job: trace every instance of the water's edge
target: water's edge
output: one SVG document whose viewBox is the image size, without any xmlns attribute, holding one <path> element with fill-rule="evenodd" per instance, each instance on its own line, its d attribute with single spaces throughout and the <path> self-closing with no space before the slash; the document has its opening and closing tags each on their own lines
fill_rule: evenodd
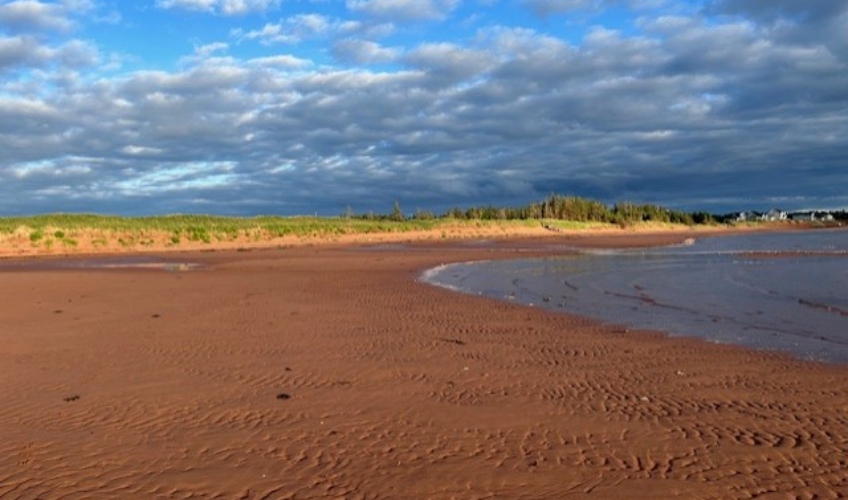
<svg viewBox="0 0 848 500">
<path fill-rule="evenodd" d="M 848 365 L 848 232 L 838 233 L 753 236 L 749 238 L 714 238 L 692 245 L 646 249 L 588 251 L 530 259 L 467 262 L 443 265 L 425 271 L 419 278 L 421 282 L 459 292 L 514 302 L 563 313 L 583 315 L 605 323 L 664 332 L 672 336 L 695 336 L 714 342 L 736 344 L 757 349 L 788 352 L 801 359 Z"/>
</svg>

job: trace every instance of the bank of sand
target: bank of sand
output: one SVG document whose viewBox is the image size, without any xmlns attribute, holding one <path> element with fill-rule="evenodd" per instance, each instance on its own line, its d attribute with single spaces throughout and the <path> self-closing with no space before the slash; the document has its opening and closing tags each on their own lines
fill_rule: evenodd
<svg viewBox="0 0 848 500">
<path fill-rule="evenodd" d="M 552 498 L 842 498 L 848 495 L 848 368 L 800 362 L 784 356 L 604 326 L 590 320 L 452 292 L 416 282 L 419 272 L 440 263 L 544 254 L 551 243 L 613 246 L 670 243 L 681 235 L 630 235 L 488 243 L 421 243 L 400 248 L 310 247 L 170 255 L 165 261 L 201 263 L 205 267 L 183 272 L 152 269 L 57 269 L 48 264 L 20 267 L 7 262 L 0 284 L 0 498 Z"/>
</svg>

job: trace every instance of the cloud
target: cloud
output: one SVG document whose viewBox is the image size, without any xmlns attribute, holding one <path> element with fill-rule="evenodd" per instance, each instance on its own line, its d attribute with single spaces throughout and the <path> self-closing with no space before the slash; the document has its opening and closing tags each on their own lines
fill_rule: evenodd
<svg viewBox="0 0 848 500">
<path fill-rule="evenodd" d="M 403 57 L 403 61 L 409 65 L 420 70 L 427 75 L 426 80 L 441 87 L 458 84 L 464 81 L 472 81 L 486 77 L 486 72 L 494 67 L 495 59 L 492 53 L 486 50 L 476 50 L 448 43 L 425 43 L 411 50 Z"/>
<path fill-rule="evenodd" d="M 547 16 L 552 14 L 565 12 L 585 8 L 594 4 L 589 0 L 524 0 L 524 3 L 528 6 L 540 16 Z"/>
<path fill-rule="evenodd" d="M 358 39 L 348 38 L 336 42 L 333 47 L 333 52 L 336 57 L 343 61 L 361 64 L 390 63 L 397 60 L 401 52 L 400 50 L 392 48 L 385 48 L 375 42 Z"/>
<path fill-rule="evenodd" d="M 613 7 L 624 7 L 636 11 L 648 11 L 655 10 L 673 3 L 669 0 L 521 0 L 523 4 L 528 7 L 541 17 L 546 17 L 551 15 L 579 11 L 600 12 Z"/>
<path fill-rule="evenodd" d="M 396 198 L 408 212 L 418 207 L 440 210 L 455 204 L 522 204 L 556 191 L 596 197 L 609 202 L 627 199 L 697 209 L 765 208 L 776 200 L 807 205 L 815 199 L 848 206 L 843 180 L 848 136 L 848 65 L 830 39 L 788 36 L 785 22 L 759 21 L 760 9 L 743 14 L 680 13 L 644 17 L 628 31 L 594 26 L 581 40 L 565 39 L 552 30 L 490 25 L 461 38 L 438 38 L 405 43 L 402 35 L 379 42 L 365 35 L 367 23 L 323 15 L 294 15 L 233 36 L 252 50 L 224 42 L 199 44 L 173 67 L 104 75 L 98 72 L 99 48 L 75 39 L 49 41 L 25 32 L 0 36 L 0 184 L 0 213 L 91 210 L 133 213 L 204 211 L 223 213 L 339 213 L 349 204 L 356 211 L 388 211 Z M 297 43 L 324 40 L 338 63 L 315 62 Z M 817 16 L 810 14 L 792 22 L 792 30 L 811 30 Z M 267 48 L 247 41 L 290 44 Z"/>
<path fill-rule="evenodd" d="M 246 61 L 246 64 L 250 66 L 257 66 L 265 68 L 274 68 L 297 69 L 306 68 L 313 65 L 313 62 L 309 60 L 300 58 L 287 54 L 278 54 L 280 55 L 269 56 L 250 59 Z"/>
<path fill-rule="evenodd" d="M 203 58 L 207 57 L 216 52 L 225 51 L 229 48 L 228 44 L 221 42 L 215 42 L 203 45 L 195 47 L 195 55 L 199 57 Z"/>
<path fill-rule="evenodd" d="M 781 19 L 786 19 L 794 22 L 809 23 L 820 23 L 838 17 L 848 11 L 848 6 L 844 2 L 832 1 L 824 1 L 812 2 L 804 0 L 714 0 L 708 3 L 707 9 L 714 13 L 719 13 L 741 15 L 762 22 L 774 22 Z"/>
<path fill-rule="evenodd" d="M 245 14 L 251 12 L 264 12 L 277 7 L 279 4 L 279 0 L 156 0 L 156 6 L 167 9 L 176 8 L 214 13 L 228 16 Z"/>
<path fill-rule="evenodd" d="M 96 48 L 86 42 L 76 40 L 72 40 L 56 46 L 45 45 L 35 38 L 27 36 L 18 36 L 14 37 L 0 37 L 0 75 L 4 71 L 38 68 L 43 68 L 51 65 L 67 69 L 78 69 L 92 66 L 99 61 L 99 54 Z M 0 90 L 4 85 L 0 83 Z"/>
<path fill-rule="evenodd" d="M 347 7 L 351 10 L 379 18 L 387 19 L 397 22 L 403 22 L 425 20 L 438 20 L 446 18 L 459 4 L 459 0 L 346 0 Z"/>
<path fill-rule="evenodd" d="M 340 34 L 353 33 L 363 30 L 362 25 L 355 21 L 344 21 L 317 14 L 299 14 L 281 20 L 277 23 L 267 23 L 260 29 L 245 31 L 239 29 L 232 32 L 233 36 L 240 40 L 255 40 L 267 45 L 278 44 L 296 44 L 309 40 L 330 37 Z"/>
<path fill-rule="evenodd" d="M 91 9 L 92 5 L 87 1 L 74 1 L 68 0 L 51 3 L 47 3 L 34 0 L 15 0 L 0 5 L 0 27 L 12 32 L 69 31 L 74 25 L 71 16 L 83 13 Z"/>
<path fill-rule="evenodd" d="M 772 38 L 777 42 L 799 45 L 822 45 L 844 61 L 848 61 L 848 39 L 845 35 L 848 30 L 848 3 L 833 1 L 807 2 L 799 0 L 777 0 L 773 1 L 757 0 L 746 1 L 734 0 L 715 0 L 707 4 L 706 12 L 715 15 L 740 16 L 768 29 Z"/>
<path fill-rule="evenodd" d="M 8 37 L 4 38 L 0 38 L 0 70 L 41 61 L 47 58 L 45 52 L 33 38 L 21 37 Z"/>
</svg>

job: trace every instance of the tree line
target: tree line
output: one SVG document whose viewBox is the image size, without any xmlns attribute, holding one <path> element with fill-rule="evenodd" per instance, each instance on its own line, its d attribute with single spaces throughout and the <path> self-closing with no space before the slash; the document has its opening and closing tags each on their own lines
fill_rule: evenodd
<svg viewBox="0 0 848 500">
<path fill-rule="evenodd" d="M 687 224 L 687 225 L 716 223 L 715 217 L 707 212 L 687 212 L 665 208 L 654 204 L 640 204 L 629 202 L 620 202 L 610 206 L 599 201 L 581 197 L 553 194 L 544 200 L 517 207 L 501 207 L 492 205 L 474 206 L 467 208 L 454 207 L 439 215 L 427 210 L 418 210 L 410 215 L 405 215 L 398 201 L 394 203 L 392 211 L 387 214 L 376 214 L 372 212 L 365 214 L 355 214 L 349 206 L 345 211 L 342 217 L 374 220 L 445 219 L 468 220 L 535 220 L 550 219 L 567 221 L 607 223 L 624 225 L 649 221 L 654 222 Z"/>
</svg>

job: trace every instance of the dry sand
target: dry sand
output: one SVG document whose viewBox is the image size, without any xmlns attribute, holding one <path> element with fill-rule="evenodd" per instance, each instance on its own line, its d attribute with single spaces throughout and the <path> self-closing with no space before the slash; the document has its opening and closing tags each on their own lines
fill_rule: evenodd
<svg viewBox="0 0 848 500">
<path fill-rule="evenodd" d="M 784 356 L 606 326 L 589 320 L 451 292 L 416 282 L 420 271 L 441 263 L 544 253 L 535 241 L 509 241 L 486 245 L 426 243 L 399 248 L 315 247 L 170 255 L 172 261 L 202 263 L 200 269 L 56 269 L 44 262 L 22 268 L 7 260 L 0 282 L 0 498 L 411 498 L 455 499 L 664 498 L 845 498 L 848 494 L 848 368 L 800 362 Z M 569 244 L 614 246 L 678 241 L 679 234 L 561 237 Z"/>
</svg>

